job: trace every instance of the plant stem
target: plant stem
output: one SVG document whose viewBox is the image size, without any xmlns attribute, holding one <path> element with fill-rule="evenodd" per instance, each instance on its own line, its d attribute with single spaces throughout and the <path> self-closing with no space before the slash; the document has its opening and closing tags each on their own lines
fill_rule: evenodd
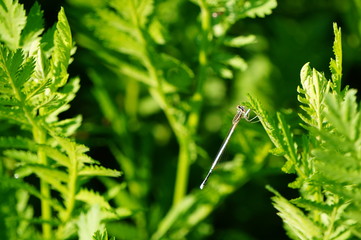
<svg viewBox="0 0 361 240">
<path fill-rule="evenodd" d="M 173 205 L 177 204 L 183 199 L 186 194 L 189 173 L 190 159 L 190 153 L 188 141 L 186 137 L 182 139 L 181 139 L 179 143 L 180 144 L 179 149 L 179 155 L 177 169 L 176 177 L 174 194 L 173 199 Z"/>
<path fill-rule="evenodd" d="M 51 210 L 51 206 L 49 200 L 47 199 L 51 199 L 51 193 L 49 185 L 44 181 L 40 178 L 40 191 L 43 198 L 41 200 L 41 209 L 42 219 L 45 221 L 50 221 L 52 218 Z M 34 126 L 33 129 L 33 133 L 34 139 L 37 143 L 42 145 L 46 143 L 46 134 L 43 130 L 36 126 Z M 46 239 L 51 239 L 52 235 L 52 229 L 50 224 L 45 222 L 42 224 L 43 238 Z M 37 153 L 39 161 L 39 163 L 45 165 L 43 166 L 48 166 L 48 162 L 47 157 L 44 151 L 40 148 Z"/>
<path fill-rule="evenodd" d="M 66 199 L 66 209 L 63 221 L 65 223 L 70 220 L 71 216 L 72 213 L 74 208 L 76 191 L 76 187 L 78 172 L 78 163 L 76 153 L 77 152 L 75 144 L 74 144 L 71 152 L 69 152 L 69 156 L 71 164 L 70 163 L 70 168 L 68 169 L 69 173 L 68 192 Z"/>
</svg>

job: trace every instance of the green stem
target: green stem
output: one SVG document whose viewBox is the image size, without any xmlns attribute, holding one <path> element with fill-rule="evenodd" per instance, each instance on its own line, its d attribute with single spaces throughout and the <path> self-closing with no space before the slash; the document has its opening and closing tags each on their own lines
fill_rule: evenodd
<svg viewBox="0 0 361 240">
<path fill-rule="evenodd" d="M 76 149 L 74 149 L 70 156 L 71 164 L 70 168 L 69 169 L 69 173 L 68 192 L 66 200 L 66 209 L 63 221 L 65 223 L 70 220 L 72 213 L 73 212 L 75 203 L 76 187 L 78 172 L 78 165 L 76 155 Z"/>
<path fill-rule="evenodd" d="M 41 209 L 42 219 L 46 222 L 42 223 L 43 238 L 46 239 L 51 239 L 52 235 L 52 229 L 50 224 L 45 221 L 50 221 L 52 218 L 51 207 L 50 203 L 48 199 L 51 199 L 51 191 L 49 185 L 44 181 L 40 179 L 40 191 L 43 198 L 41 200 Z M 33 129 L 33 133 L 34 139 L 38 144 L 42 145 L 46 143 L 46 133 L 38 127 L 34 125 Z M 45 165 L 43 166 L 48 166 L 48 162 L 47 157 L 44 151 L 40 148 L 37 153 L 38 157 L 39 163 Z"/>
<path fill-rule="evenodd" d="M 76 144 L 73 144 L 71 151 L 67 152 L 69 156 L 70 162 L 70 166 L 68 169 L 69 175 L 67 187 L 67 192 L 65 196 L 65 211 L 60 217 L 62 223 L 57 230 L 57 238 L 60 239 L 64 238 L 65 226 L 71 219 L 75 204 L 75 198 L 77 189 L 78 171 L 78 164 Z"/>
<path fill-rule="evenodd" d="M 189 173 L 190 161 L 189 142 L 187 138 L 185 136 L 185 138 L 181 140 L 179 148 L 179 155 L 177 168 L 176 177 L 175 187 L 173 199 L 173 205 L 177 204 L 183 199 L 186 194 Z"/>
</svg>

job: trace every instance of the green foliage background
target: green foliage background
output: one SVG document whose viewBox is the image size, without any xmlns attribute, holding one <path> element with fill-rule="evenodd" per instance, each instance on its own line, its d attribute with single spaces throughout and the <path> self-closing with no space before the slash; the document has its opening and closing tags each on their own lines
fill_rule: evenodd
<svg viewBox="0 0 361 240">
<path fill-rule="evenodd" d="M 28 127 L 1 119 L 3 158 L 1 169 L 1 238 L 13 239 L 47 239 L 54 235 L 61 239 L 108 239 L 108 235 L 120 239 L 348 239 L 360 237 L 359 190 L 359 110 L 356 90 L 342 90 L 347 85 L 357 89 L 361 60 L 361 4 L 357 1 L 254 0 L 250 1 L 222 0 L 108 0 L 70 0 L 66 1 L 38 1 L 44 14 L 45 42 L 50 44 L 58 16 L 62 25 L 68 20 L 72 36 L 71 43 L 54 55 L 44 43 L 44 59 L 48 59 L 50 80 L 42 85 L 44 89 L 49 86 L 57 97 L 51 98 L 65 111 L 48 121 L 41 114 L 43 91 L 38 90 L 39 97 L 21 111 L 34 107 L 35 125 Z M 198 188 L 231 124 L 236 105 L 246 102 L 261 117 L 261 124 L 240 123 L 220 164 L 203 191 Z M 0 40 L 13 51 L 20 47 L 26 51 L 41 29 L 41 17 L 29 11 L 36 1 L 23 1 L 30 25 L 17 41 Z M 34 60 L 18 51 L 13 58 L 18 59 L 21 79 L 28 80 Z M 84 161 L 73 176 L 68 164 L 61 164 L 61 160 L 75 152 L 79 153 L 78 161 Z M 8 114 L 22 104 L 9 102 L 10 97 L 2 100 L 3 111 Z M 26 140 L 8 139 L 16 136 L 31 138 L 35 145 L 28 146 Z M 34 162 L 34 154 L 49 158 L 49 162 Z M 42 215 L 44 202 L 51 202 L 48 216 Z M 335 21 L 342 30 L 342 53 L 340 33 L 331 27 Z M 33 129 L 38 129 L 46 137 L 46 141 L 38 138 Z M 69 181 L 75 181 L 73 192 L 69 191 Z M 15 172 L 22 179 L 21 183 L 13 178 Z M 2 7 L 12 1 L 0 1 Z M 335 58 L 329 72 L 329 60 Z M 340 143 L 344 146 L 355 146 L 337 149 Z M 62 62 L 63 67 L 59 67 L 54 61 Z M 338 162 L 347 162 L 345 169 Z M 3 56 L 13 56 L 5 50 Z M 51 190 L 44 190 L 44 182 Z M 86 145 L 90 150 L 85 157 Z"/>
</svg>

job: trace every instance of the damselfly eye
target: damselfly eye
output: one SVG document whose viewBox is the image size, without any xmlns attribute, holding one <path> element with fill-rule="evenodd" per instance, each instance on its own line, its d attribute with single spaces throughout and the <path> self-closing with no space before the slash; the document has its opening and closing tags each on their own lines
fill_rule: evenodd
<svg viewBox="0 0 361 240">
<path fill-rule="evenodd" d="M 245 111 L 245 107 L 240 105 L 238 105 L 237 108 L 237 110 L 241 111 Z"/>
</svg>

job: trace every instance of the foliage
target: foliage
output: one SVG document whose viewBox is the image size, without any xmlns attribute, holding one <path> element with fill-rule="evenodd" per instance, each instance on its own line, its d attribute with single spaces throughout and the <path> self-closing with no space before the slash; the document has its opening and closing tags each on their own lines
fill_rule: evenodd
<svg viewBox="0 0 361 240">
<path fill-rule="evenodd" d="M 55 26 L 44 33 L 42 14 L 39 4 L 34 4 L 27 17 L 23 5 L 9 0 L 1 1 L 0 14 L 1 43 L 0 48 L 0 115 L 2 122 L 6 121 L 10 124 L 8 131 L 3 133 L 0 140 L 0 147 L 4 149 L 3 153 L 2 182 L 1 194 L 7 198 L 2 199 L 9 209 L 2 208 L 2 220 L 8 231 L 1 231 L 3 239 L 39 239 L 41 234 L 36 231 L 36 224 L 42 224 L 42 237 L 47 240 L 55 236 L 59 239 L 65 239 L 75 234 L 74 221 L 87 205 L 92 206 L 95 199 L 81 197 L 90 190 L 85 189 L 84 184 L 91 176 L 106 176 L 117 177 L 121 174 L 117 171 L 98 166 L 99 163 L 87 155 L 88 148 L 75 142 L 71 137 L 80 124 L 81 117 L 62 119 L 59 115 L 70 107 L 69 103 L 74 97 L 79 88 L 79 78 L 68 79 L 67 67 L 71 61 L 71 56 L 75 51 L 68 23 L 63 9 L 59 11 L 58 20 Z M 29 200 L 30 194 L 41 201 L 41 217 L 36 216 Z M 31 184 L 27 183 L 31 176 L 36 176 L 40 182 L 39 188 L 35 181 Z M 98 195 L 99 200 L 107 203 L 103 210 L 111 209 L 107 201 L 102 196 Z M 79 230 L 84 227 L 79 223 Z M 97 229 L 89 229 L 92 233 Z"/>
<path fill-rule="evenodd" d="M 240 156 L 231 164 L 238 167 L 226 176 L 214 183 L 210 183 L 209 189 L 218 189 L 214 192 L 207 190 L 202 192 L 196 191 L 188 193 L 189 170 L 192 164 L 200 156 L 204 155 L 197 139 L 203 109 L 207 109 L 209 78 L 220 79 L 233 79 L 236 73 L 247 68 L 245 60 L 238 54 L 233 53 L 235 49 L 254 43 L 256 38 L 252 35 L 233 35 L 230 30 L 236 21 L 249 17 L 266 17 L 277 5 L 275 0 L 257 1 L 193 1 L 194 4 L 183 1 L 130 1 L 114 0 L 106 2 L 100 1 L 83 1 L 69 1 L 74 10 L 70 12 L 77 30 L 77 40 L 80 45 L 88 49 L 85 64 L 92 67 L 87 71 L 94 84 L 94 95 L 106 119 L 111 125 L 113 135 L 110 141 L 111 149 L 125 175 L 128 184 L 125 188 L 112 181 L 105 181 L 108 189 L 118 189 L 117 204 L 135 210 L 139 213 L 132 218 L 135 224 L 117 223 L 108 228 L 112 235 L 125 239 L 175 239 L 184 238 L 193 232 L 197 232 L 201 223 L 215 208 L 220 201 L 233 192 L 262 167 L 270 145 L 263 139 L 258 146 L 254 143 L 246 156 Z M 153 129 L 157 128 L 167 135 L 174 134 L 179 147 L 178 160 L 174 188 L 173 179 L 164 172 L 174 172 L 168 164 L 158 163 L 167 166 L 162 172 L 150 171 L 158 164 L 150 156 L 157 147 L 157 137 L 161 132 L 150 133 L 149 125 Z M 172 15 L 177 14 L 184 4 L 195 10 L 196 15 L 188 15 L 193 19 L 177 30 L 177 22 L 172 22 Z M 169 179 L 158 184 L 151 181 L 157 174 Z M 166 192 L 173 192 L 173 204 L 169 206 L 169 193 L 162 197 L 160 187 Z M 154 117 L 163 119 L 160 110 L 168 122 L 154 123 Z M 155 203 L 148 204 L 149 197 L 156 198 Z M 120 224 L 125 230 L 116 234 Z M 120 101 L 115 102 L 116 96 L 122 96 Z M 135 235 L 124 236 L 124 231 Z M 190 31 L 190 35 L 180 33 Z M 253 158 L 260 159 L 255 164 Z M 169 156 L 170 160 L 174 158 L 174 154 Z M 82 18 L 78 13 L 83 11 Z M 143 147 L 148 145 L 148 150 Z"/>
<path fill-rule="evenodd" d="M 45 1 L 24 1 L 24 6 L 12 0 L 0 0 L 0 147 L 0 235 L 2 239 L 286 239 L 360 239 L 358 174 L 359 170 L 359 110 L 356 89 L 343 88 L 345 81 L 353 87 L 359 73 L 361 34 L 361 6 L 357 1 L 251 0 L 91 0 Z M 240 121 L 221 160 L 204 190 L 199 190 L 199 186 L 232 122 L 233 107 L 246 100 L 247 93 L 252 96 L 250 103 L 243 103 L 259 114 L 261 125 Z M 327 68 L 323 60 L 329 58 L 330 24 L 337 19 L 343 30 L 342 50 L 340 30 L 335 26 L 334 57 L 326 74 L 313 69 L 308 62 L 301 70 L 301 85 L 296 74 L 307 58 L 318 69 Z M 272 198 L 281 220 L 277 217 L 268 197 L 272 194 L 276 195 Z M 112 169 L 119 169 L 125 174 L 119 182 L 120 172 Z M 282 228 L 282 218 L 288 237 Z"/>
<path fill-rule="evenodd" d="M 348 239 L 352 237 L 360 238 L 360 201 L 359 196 L 360 186 L 358 181 L 360 156 L 360 111 L 356 101 L 356 90 L 346 88 L 341 92 L 342 62 L 341 37 L 341 30 L 334 24 L 335 41 L 333 47 L 335 59 L 331 59 L 330 65 L 331 73 L 331 80 L 327 80 L 323 74 L 310 67 L 308 63 L 304 65 L 301 71 L 301 85 L 298 89 L 302 112 L 300 113 L 301 125 L 305 131 L 300 137 L 293 133 L 283 114 L 277 113 L 277 121 L 271 117 L 262 109 L 257 101 L 253 99 L 251 105 L 256 109 L 267 132 L 275 146 L 273 152 L 284 156 L 287 160 L 282 170 L 287 173 L 294 173 L 298 178 L 288 186 L 299 190 L 300 197 L 289 201 L 269 186 L 269 189 L 277 195 L 273 199 L 274 204 L 285 224 L 285 228 L 290 238 L 295 239 Z"/>
</svg>

